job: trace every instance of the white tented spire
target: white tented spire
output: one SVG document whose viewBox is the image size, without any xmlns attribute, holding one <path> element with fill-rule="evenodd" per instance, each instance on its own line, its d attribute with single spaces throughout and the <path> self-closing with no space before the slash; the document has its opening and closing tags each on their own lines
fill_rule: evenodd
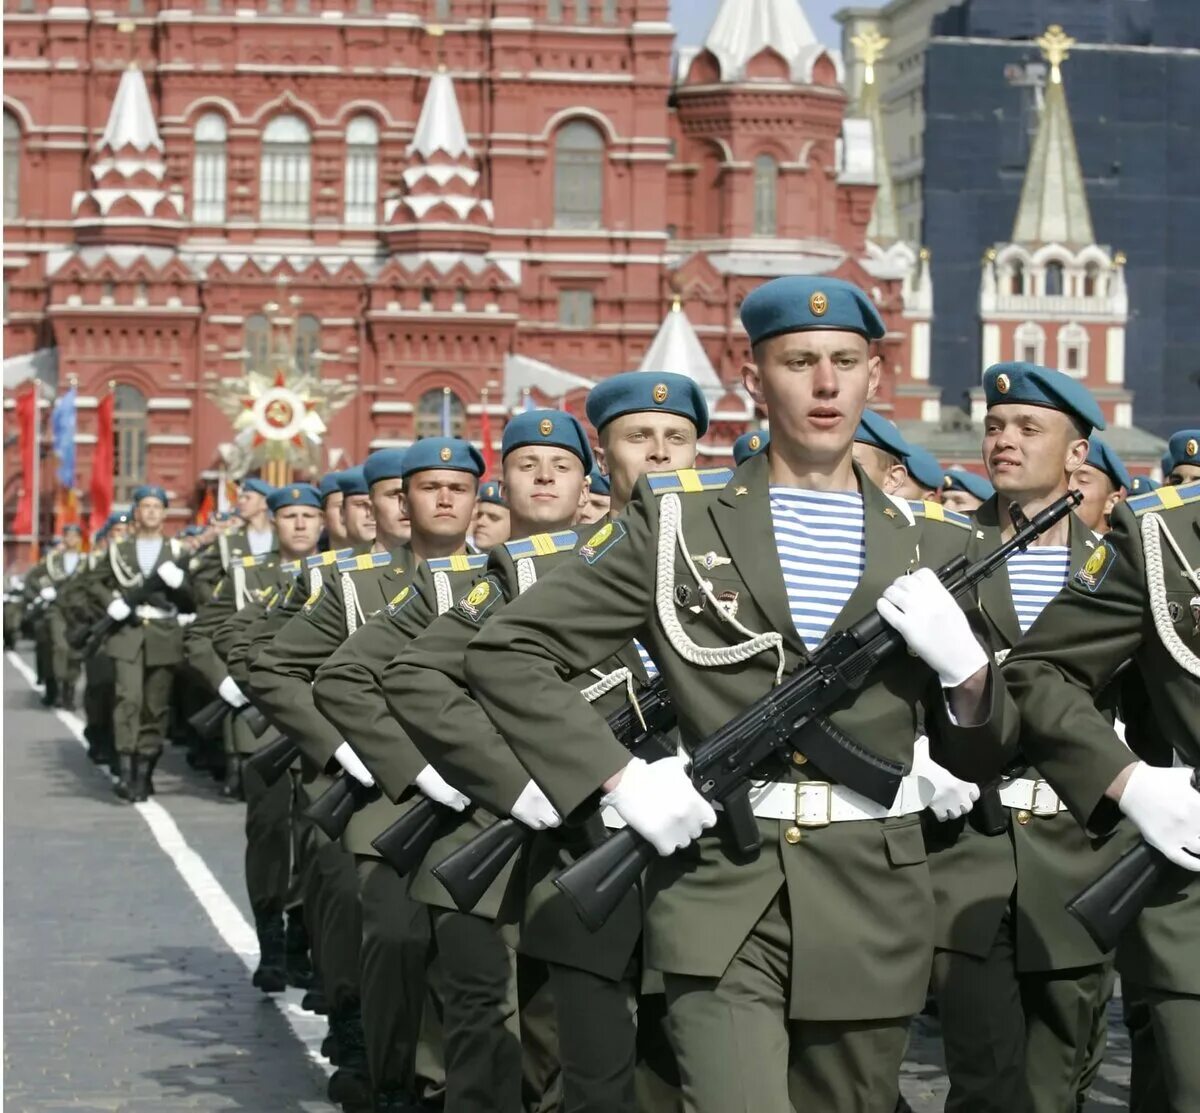
<svg viewBox="0 0 1200 1113">
<path fill-rule="evenodd" d="M 724 0 L 703 46 L 717 58 L 723 81 L 736 81 L 742 79 L 747 63 L 765 48 L 770 48 L 780 54 L 789 65 L 795 78 L 799 80 L 811 57 L 823 50 L 802 9 L 799 0 Z"/>
<path fill-rule="evenodd" d="M 689 376 L 707 396 L 718 397 L 724 393 L 724 388 L 706 352 L 680 303 L 676 299 L 637 370 L 645 372 L 668 372 Z"/>
<path fill-rule="evenodd" d="M 153 148 L 161 152 L 165 147 L 159 135 L 144 77 L 140 68 L 131 63 L 122 75 L 99 147 L 108 147 L 115 153 L 130 147 L 143 153 Z"/>
<path fill-rule="evenodd" d="M 440 151 L 451 158 L 474 157 L 468 142 L 452 79 L 442 66 L 431 78 L 413 139 L 406 152 L 410 158 L 415 153 L 428 159 Z"/>
</svg>

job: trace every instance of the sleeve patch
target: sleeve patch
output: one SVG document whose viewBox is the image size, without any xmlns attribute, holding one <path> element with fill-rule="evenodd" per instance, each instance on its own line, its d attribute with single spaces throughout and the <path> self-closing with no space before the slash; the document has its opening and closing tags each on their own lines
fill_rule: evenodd
<svg viewBox="0 0 1200 1113">
<path fill-rule="evenodd" d="M 307 599 L 302 608 L 302 613 L 306 615 L 311 615 L 323 596 L 322 585 L 318 584 Z"/>
<path fill-rule="evenodd" d="M 1101 542 L 1095 549 L 1086 562 L 1076 573 L 1074 578 L 1076 582 L 1091 593 L 1095 593 L 1117 560 L 1118 556 L 1117 552 L 1106 544 Z"/>
<path fill-rule="evenodd" d="M 623 522 L 615 520 L 607 523 L 594 533 L 579 550 L 579 554 L 590 566 L 595 564 L 627 535 L 627 530 Z"/>
<path fill-rule="evenodd" d="M 393 617 L 399 613 L 415 599 L 419 596 L 410 584 L 404 588 L 391 599 L 386 609 L 388 615 Z"/>
<path fill-rule="evenodd" d="M 489 576 L 476 583 L 466 595 L 458 602 L 457 607 L 461 614 L 474 623 L 479 624 L 486 614 L 503 596 L 501 589 L 496 580 Z"/>
</svg>

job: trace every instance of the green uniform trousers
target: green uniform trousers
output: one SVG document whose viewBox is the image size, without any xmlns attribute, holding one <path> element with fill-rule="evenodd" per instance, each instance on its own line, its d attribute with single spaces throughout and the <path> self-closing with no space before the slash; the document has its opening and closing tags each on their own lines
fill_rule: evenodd
<svg viewBox="0 0 1200 1113">
<path fill-rule="evenodd" d="M 932 978 L 939 1009 L 950 1089 L 945 1105 L 946 1113 L 1062 1113 L 1075 1108 L 1076 1098 L 1091 1061 L 1095 1013 L 1106 989 L 1108 963 L 1056 971 L 1018 973 L 1010 913 L 1006 912 L 999 924 L 996 938 L 986 958 L 939 950 L 935 955 Z"/>
<path fill-rule="evenodd" d="M 81 658 L 78 652 L 72 649 L 67 640 L 67 624 L 65 618 L 56 611 L 51 611 L 47 620 L 51 640 L 53 673 L 57 682 L 60 698 L 64 698 L 73 703 L 76 687 L 81 669 Z"/>
<path fill-rule="evenodd" d="M 1129 1104 L 1129 1113 L 1170 1113 L 1165 1094 L 1162 1072 L 1156 1045 L 1152 1018 L 1144 990 L 1127 980 L 1122 979 L 1122 1004 L 1123 1020 L 1129 1035 L 1131 1051 L 1131 1070 Z"/>
<path fill-rule="evenodd" d="M 795 1020 L 788 1017 L 792 934 L 785 888 L 781 890 L 719 978 L 665 973 L 668 1033 L 678 1059 L 685 1109 L 692 1113 L 844 1113 L 893 1113 L 899 1094 L 898 1078 L 905 1050 L 910 1017 L 840 1021 Z"/>
<path fill-rule="evenodd" d="M 242 773 L 246 801 L 245 830 L 246 839 L 245 868 L 248 896 L 256 921 L 280 918 L 286 906 L 291 874 L 292 841 L 291 834 L 292 787 L 290 777 L 284 775 L 269 787 L 252 768 L 247 766 Z"/>
<path fill-rule="evenodd" d="M 310 866 L 306 871 L 306 888 L 304 896 L 304 917 L 312 951 L 313 963 L 319 974 L 325 999 L 331 1009 L 338 1009 L 359 998 L 360 958 L 362 931 L 362 918 L 358 883 L 353 856 L 344 851 L 340 842 L 333 842 L 316 827 L 310 824 L 312 845 Z M 306 791 L 305 806 L 312 801 Z"/>
<path fill-rule="evenodd" d="M 105 740 L 111 741 L 114 727 L 115 699 L 115 669 L 113 661 L 105 653 L 99 652 L 90 657 L 85 664 L 85 684 L 83 698 L 83 708 L 89 742 L 94 745 Z"/>
<path fill-rule="evenodd" d="M 1144 998 L 1149 1011 L 1161 1068 L 1162 1082 L 1168 1106 L 1173 1113 L 1200 1113 L 1200 1056 L 1197 1052 L 1197 1040 L 1200 1035 L 1200 996 L 1179 994 L 1156 989 L 1145 989 Z"/>
<path fill-rule="evenodd" d="M 135 661 L 115 660 L 115 691 L 116 703 L 114 715 L 115 745 L 119 753 L 153 756 L 161 752 L 166 734 L 175 665 L 159 666 L 146 662 L 143 649 Z"/>
<path fill-rule="evenodd" d="M 427 973 L 433 960 L 432 926 L 428 907 L 410 898 L 407 883 L 385 862 L 368 856 L 355 856 L 362 911 L 362 937 L 360 957 L 362 1015 L 370 1077 L 374 1089 L 400 1089 L 411 1095 L 417 1092 L 416 1071 L 417 1048 L 422 1035 L 422 1020 L 430 990 Z"/>
<path fill-rule="evenodd" d="M 45 685 L 48 699 L 54 699 L 57 694 L 56 688 L 57 684 L 53 668 L 53 646 L 47 617 L 43 615 L 34 627 L 35 664 L 38 684 Z"/>
</svg>

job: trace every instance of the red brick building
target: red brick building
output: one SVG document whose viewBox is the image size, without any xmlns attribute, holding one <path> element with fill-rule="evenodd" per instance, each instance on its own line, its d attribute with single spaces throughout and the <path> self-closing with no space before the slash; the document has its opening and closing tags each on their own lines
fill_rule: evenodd
<svg viewBox="0 0 1200 1113">
<path fill-rule="evenodd" d="M 889 322 L 880 408 L 900 418 L 931 417 L 926 341 L 910 354 L 910 322 L 930 301 L 922 264 L 906 245 L 868 243 L 877 172 L 869 123 L 849 116 L 839 57 L 817 43 L 797 0 L 725 0 L 704 47 L 677 55 L 665 0 L 117 0 L 117 12 L 40 0 L 5 0 L 4 356 L 54 351 L 61 388 L 74 375 L 79 391 L 79 486 L 86 491 L 96 403 L 112 382 L 117 392 L 117 502 L 144 478 L 167 486 L 176 516 L 189 515 L 234 431 L 208 395 L 249 370 L 269 370 L 271 341 L 282 337 L 300 368 L 354 388 L 353 398 L 331 421 L 320 465 L 359 460 L 374 446 L 403 444 L 441 429 L 447 397 L 453 430 L 478 440 L 486 394 L 493 439 L 526 397 L 579 411 L 589 382 L 628 369 L 685 371 L 704 385 L 718 417 L 703 449 L 715 463 L 757 418 L 737 381 L 748 348 L 736 314 L 744 294 L 769 276 L 806 272 L 843 276 L 869 289 Z M 15 447 L 7 449 L 6 526 L 16 501 Z"/>
</svg>

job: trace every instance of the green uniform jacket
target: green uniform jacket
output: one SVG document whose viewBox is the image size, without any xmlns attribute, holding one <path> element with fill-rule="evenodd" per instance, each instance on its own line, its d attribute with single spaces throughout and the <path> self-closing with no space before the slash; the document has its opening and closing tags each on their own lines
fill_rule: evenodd
<svg viewBox="0 0 1200 1113">
<path fill-rule="evenodd" d="M 218 535 L 213 543 L 193 555 L 187 567 L 191 579 L 194 584 L 197 598 L 208 599 L 219 581 L 228 575 L 232 567 L 245 556 L 252 556 L 245 528 Z M 277 535 L 272 541 L 270 553 L 278 553 Z"/>
<path fill-rule="evenodd" d="M 148 667 L 176 665 L 183 661 L 183 631 L 175 618 L 138 620 L 135 616 L 117 629 L 107 640 L 103 649 L 113 660 L 134 661 L 144 652 L 144 664 Z M 109 547 L 107 552 L 108 560 L 100 565 L 97 575 L 91 586 L 94 595 L 104 608 L 114 599 L 121 597 L 143 582 L 137 561 L 135 539 L 129 538 Z M 154 592 L 147 605 L 166 611 L 173 609 L 185 612 L 194 611 L 193 587 L 186 578 L 179 589 L 162 588 Z M 164 539 L 154 567 L 170 561 L 182 569 L 187 563 L 183 547 L 173 539 Z"/>
<path fill-rule="evenodd" d="M 537 591 L 537 581 L 573 557 L 579 538 L 572 530 L 508 542 L 492 551 L 487 572 L 488 595 L 477 604 L 460 604 L 409 645 L 385 671 L 384 682 L 389 704 L 422 752 L 448 781 L 498 814 L 507 815 L 530 777 L 470 694 L 465 675 L 465 651 L 483 623 L 491 620 L 523 590 Z M 552 882 L 557 873 L 604 837 L 598 814 L 586 808 L 582 816 L 557 830 L 538 833 L 518 862 L 504 915 L 521 920 L 519 950 L 533 957 L 582 969 L 615 980 L 626 972 L 642 931 L 641 896 L 636 889 L 629 894 L 599 932 L 590 933 Z M 644 667 L 631 644 L 595 672 L 605 675 L 626 666 L 638 687 L 648 682 Z M 626 699 L 627 687 L 621 682 L 591 705 L 606 717 Z M 427 857 L 423 873 L 469 839 L 455 831 Z M 580 690 L 595 684 L 600 677 L 590 671 L 571 680 Z M 444 892 L 439 902 L 450 906 Z"/>
<path fill-rule="evenodd" d="M 311 594 L 301 610 L 260 650 L 250 666 L 250 693 L 280 730 L 290 737 L 314 765 L 324 770 L 344 738 L 341 732 L 317 710 L 313 700 L 312 685 L 318 669 L 357 627 L 385 606 L 415 575 L 417 562 L 406 544 L 392 552 L 370 553 L 341 560 L 327 569 L 321 588 Z M 343 846 L 351 853 L 379 857 L 370 842 L 393 822 L 397 815 L 391 802 L 381 796 L 355 813 L 343 836 Z"/>
<path fill-rule="evenodd" d="M 982 835 L 964 819 L 940 824 L 926 813 L 925 826 L 938 915 L 935 943 L 938 947 L 984 957 L 989 953 L 1005 910 L 1014 897 L 1017 970 L 1024 972 L 1060 970 L 1097 964 L 1105 958 L 1079 923 L 1066 912 L 1065 903 L 1132 845 L 1127 835 L 1090 838 L 1067 811 L 1051 816 L 1007 810 L 1008 833 L 995 836 Z M 971 619 L 974 629 L 1000 662 L 1022 638 L 1007 570 L 1002 568 L 980 586 Z M 1001 543 L 998 499 L 994 496 L 976 511 L 966 553 L 975 561 Z M 1076 515 L 1070 516 L 1070 570 L 1082 567 L 1095 549 L 1096 537 Z M 1025 768 L 1018 754 L 1018 775 L 1037 780 L 1037 770 Z"/>
<path fill-rule="evenodd" d="M 594 797 L 602 782 L 625 765 L 629 757 L 569 679 L 638 638 L 659 665 L 674 698 L 683 742 L 690 748 L 773 687 L 780 661 L 771 647 L 739 663 L 717 667 L 695 666 L 673 645 L 660 616 L 702 648 L 723 648 L 747 639 L 723 619 L 736 604 L 738 623 L 753 631 L 781 633 L 785 672 L 809 659 L 793 624 L 773 538 L 767 457 L 755 456 L 733 474 L 688 471 L 641 478 L 627 511 L 578 549 L 579 559 L 563 566 L 485 626 L 467 651 L 467 679 L 490 718 L 564 815 Z M 839 823 L 806 832 L 798 846 L 785 842 L 787 822 L 759 821 L 764 847 L 748 865 L 728 857 L 719 832 L 709 833 L 680 853 L 654 863 L 647 876 L 647 963 L 657 971 L 719 977 L 785 883 L 793 926 L 790 1009 L 795 1018 L 835 1020 L 912 1015 L 924 1001 L 932 959 L 933 897 L 918 815 L 888 820 Z M 909 763 L 923 703 L 933 757 L 962 778 L 984 781 L 998 773 L 1016 741 L 1015 712 L 996 669 L 990 669 L 988 718 L 976 728 L 953 725 L 934 674 L 903 653 L 831 716 L 835 724 L 882 755 Z M 875 611 L 876 600 L 895 578 L 919 563 L 936 567 L 960 553 L 968 537 L 966 520 L 933 504 L 898 507 L 858 471 L 864 498 L 866 565 L 860 584 L 832 627 L 834 632 Z M 677 514 L 692 560 L 671 540 L 659 568 L 659 535 L 664 513 Z M 803 756 L 762 773 L 777 780 L 824 779 Z M 710 581 L 723 606 L 696 606 L 698 577 Z"/>
<path fill-rule="evenodd" d="M 1200 763 L 1200 592 L 1200 482 L 1178 487 L 1165 487 L 1119 504 L 1112 517 L 1113 526 L 1084 568 L 1077 571 L 1004 664 L 1004 675 L 1022 713 L 1022 748 L 1064 799 L 1079 822 L 1095 833 L 1108 832 L 1120 818 L 1119 810 L 1104 794 L 1119 772 L 1131 762 L 1131 755 L 1095 706 L 1095 698 L 1131 657 L 1144 680 L 1150 713 L 1180 762 L 1193 767 Z M 1118 948 L 1118 965 L 1123 974 L 1138 985 L 1200 995 L 1200 877 L 1175 870 Z M 1166 539 L 1160 541 L 1161 568 L 1150 567 L 1143 533 L 1159 539 L 1158 522 L 1167 528 L 1184 555 L 1181 563 Z M 1126 737 L 1140 750 L 1140 723 Z"/>
</svg>

